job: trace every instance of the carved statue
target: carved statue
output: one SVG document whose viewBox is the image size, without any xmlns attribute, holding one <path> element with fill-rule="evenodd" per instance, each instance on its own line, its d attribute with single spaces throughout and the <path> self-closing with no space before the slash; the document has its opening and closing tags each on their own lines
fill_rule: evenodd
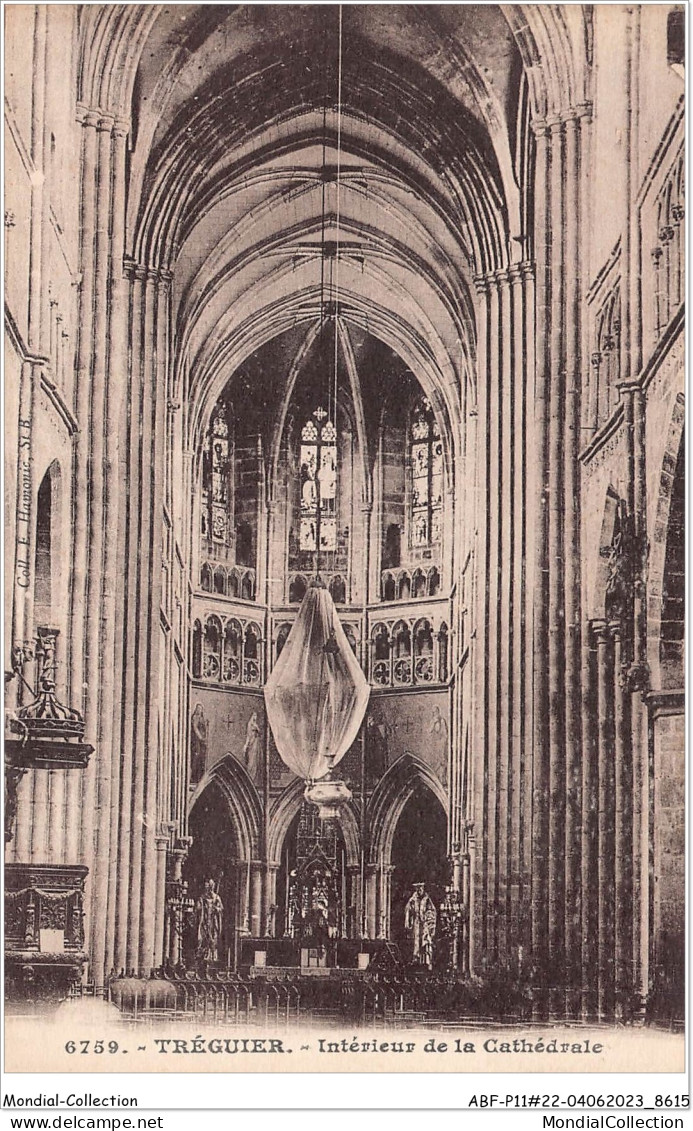
<svg viewBox="0 0 693 1131">
<path fill-rule="evenodd" d="M 460 927 L 463 916 L 463 911 L 459 892 L 454 889 L 453 884 L 448 884 L 445 890 L 445 896 L 440 907 L 440 917 L 441 933 L 447 943 L 448 955 L 448 969 L 456 969 L 458 962 L 459 938 Z"/>
<path fill-rule="evenodd" d="M 405 907 L 405 929 L 411 936 L 413 940 L 413 959 L 415 964 L 431 969 L 433 960 L 433 950 L 437 919 L 437 912 L 432 900 L 425 890 L 424 882 L 414 883 L 414 890 Z"/>
<path fill-rule="evenodd" d="M 619 506 L 613 539 L 609 554 L 608 571 L 605 594 L 605 616 L 607 621 L 620 620 L 627 616 L 633 596 L 633 546 L 629 531 L 629 522 L 625 504 L 621 499 Z"/>
<path fill-rule="evenodd" d="M 204 775 L 206 769 L 208 745 L 209 724 L 206 718 L 202 704 L 198 702 L 191 717 L 191 737 L 190 741 L 191 751 L 191 762 L 190 779 L 192 784 L 198 783 Z"/>
<path fill-rule="evenodd" d="M 285 937 L 295 938 L 298 934 L 300 929 L 300 911 L 298 887 L 297 874 L 295 869 L 290 873 L 287 906 L 287 919 L 285 931 Z"/>
<path fill-rule="evenodd" d="M 243 762 L 251 779 L 256 780 L 259 769 L 262 763 L 263 740 L 262 729 L 258 720 L 257 712 L 253 711 L 248 721 L 245 742 L 243 750 Z"/>
<path fill-rule="evenodd" d="M 204 963 L 212 963 L 218 961 L 218 950 L 222 927 L 223 917 L 223 905 L 220 897 L 216 891 L 214 880 L 208 879 L 205 883 L 204 892 L 197 902 L 196 909 L 197 941 L 197 956 Z"/>
</svg>

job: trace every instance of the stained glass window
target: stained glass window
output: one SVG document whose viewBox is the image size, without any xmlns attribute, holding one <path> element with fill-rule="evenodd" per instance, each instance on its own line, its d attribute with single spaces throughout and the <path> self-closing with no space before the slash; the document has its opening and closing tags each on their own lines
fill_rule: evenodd
<svg viewBox="0 0 693 1131">
<path fill-rule="evenodd" d="M 319 535 L 321 551 L 335 550 L 337 544 L 336 515 L 337 493 L 337 436 L 335 426 L 322 407 L 318 407 L 303 427 L 301 434 L 300 455 L 300 549 L 304 551 L 316 551 Z"/>
<path fill-rule="evenodd" d="M 440 542 L 443 486 L 443 454 L 440 433 L 430 402 L 426 397 L 421 397 L 414 405 L 411 420 L 410 455 L 411 471 L 411 543 L 413 547 L 426 547 Z"/>
<path fill-rule="evenodd" d="M 230 437 L 227 405 L 220 401 L 215 407 L 205 445 L 203 467 L 203 484 L 201 518 L 201 534 L 219 545 L 228 545 L 230 538 L 229 513 L 229 489 Z"/>
</svg>

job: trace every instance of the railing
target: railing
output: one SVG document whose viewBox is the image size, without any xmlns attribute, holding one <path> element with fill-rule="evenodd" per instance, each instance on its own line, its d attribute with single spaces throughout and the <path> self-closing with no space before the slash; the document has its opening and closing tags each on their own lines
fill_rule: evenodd
<svg viewBox="0 0 693 1131">
<path fill-rule="evenodd" d="M 421 600 L 439 595 L 441 587 L 441 571 L 438 563 L 427 563 L 425 567 L 406 567 L 385 569 L 381 573 L 381 590 L 380 597 L 383 602 Z"/>
<path fill-rule="evenodd" d="M 200 568 L 200 588 L 202 592 L 218 596 L 250 601 L 254 601 L 256 597 L 256 573 L 254 568 L 235 565 L 225 565 L 221 563 L 210 561 L 204 561 Z"/>
</svg>

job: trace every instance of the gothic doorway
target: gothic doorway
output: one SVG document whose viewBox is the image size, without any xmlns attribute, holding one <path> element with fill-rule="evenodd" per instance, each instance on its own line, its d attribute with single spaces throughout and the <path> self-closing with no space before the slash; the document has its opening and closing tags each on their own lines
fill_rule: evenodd
<svg viewBox="0 0 693 1131">
<path fill-rule="evenodd" d="M 187 894 L 195 903 L 204 890 L 205 880 L 213 879 L 223 904 L 222 930 L 219 945 L 219 967 L 229 969 L 234 965 L 235 929 L 238 914 L 239 895 L 238 888 L 238 872 L 234 865 L 238 858 L 238 846 L 226 799 L 218 785 L 213 781 L 204 791 L 193 807 L 189 820 L 189 831 L 193 841 L 183 874 L 188 884 Z M 188 969 L 195 968 L 197 944 L 196 917 L 193 913 L 187 916 L 183 937 L 183 959 Z"/>
<path fill-rule="evenodd" d="M 391 858 L 392 872 L 390 938 L 400 946 L 403 957 L 410 953 L 411 945 L 404 928 L 405 906 L 412 893 L 414 883 L 423 882 L 436 907 L 440 907 L 448 880 L 449 866 L 447 856 L 447 823 L 445 813 L 439 801 L 424 783 L 419 782 L 403 808 L 393 837 Z"/>
</svg>

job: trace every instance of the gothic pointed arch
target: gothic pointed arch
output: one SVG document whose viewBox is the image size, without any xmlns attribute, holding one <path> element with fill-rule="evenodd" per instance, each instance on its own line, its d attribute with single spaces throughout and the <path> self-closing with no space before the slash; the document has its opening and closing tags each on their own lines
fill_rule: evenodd
<svg viewBox="0 0 693 1131">
<path fill-rule="evenodd" d="M 201 779 L 190 799 L 188 809 L 190 813 L 209 786 L 214 783 L 222 793 L 226 801 L 237 839 L 239 852 L 243 860 L 250 860 L 256 858 L 259 851 L 262 823 L 262 805 L 257 789 L 244 768 L 236 760 L 231 754 L 227 754 Z"/>
<path fill-rule="evenodd" d="M 682 395 L 676 401 L 672 410 L 658 477 L 659 490 L 656 502 L 648 565 L 648 584 L 650 595 L 648 626 L 648 659 L 653 687 L 663 687 L 666 676 L 668 653 L 680 656 L 678 662 L 672 665 L 672 670 L 683 674 L 683 595 L 684 534 L 682 525 L 684 516 L 685 439 L 684 434 L 685 410 Z M 680 563 L 675 564 L 677 550 Z"/>
<path fill-rule="evenodd" d="M 267 848 L 268 859 L 278 862 L 281 858 L 282 847 L 289 830 L 301 807 L 306 782 L 297 778 L 289 785 L 277 799 L 269 816 Z M 345 845 L 347 867 L 358 866 L 360 856 L 359 851 L 360 839 L 357 817 L 352 803 L 340 809 L 339 822 Z"/>
<path fill-rule="evenodd" d="M 418 758 L 410 753 L 404 753 L 389 769 L 377 785 L 368 808 L 368 819 L 370 831 L 369 856 L 371 860 L 388 865 L 391 859 L 393 840 L 399 819 L 408 801 L 417 788 L 422 785 L 429 790 L 440 804 L 443 814 L 447 813 L 448 799 L 442 786 L 430 769 Z"/>
</svg>

